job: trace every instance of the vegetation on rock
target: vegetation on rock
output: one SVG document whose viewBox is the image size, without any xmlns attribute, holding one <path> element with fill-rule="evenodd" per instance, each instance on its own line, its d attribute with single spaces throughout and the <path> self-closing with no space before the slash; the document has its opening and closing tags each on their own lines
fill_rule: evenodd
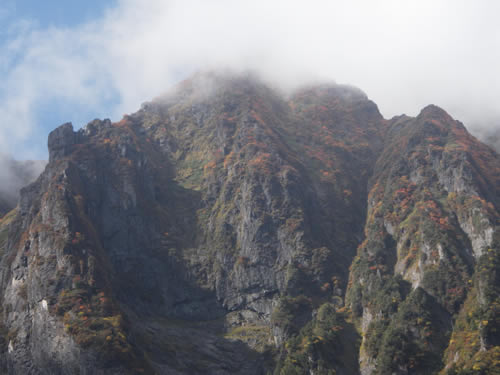
<svg viewBox="0 0 500 375">
<path fill-rule="evenodd" d="M 61 126 L 49 135 L 50 163 L 38 180 L 22 190 L 19 208 L 0 219 L 0 368 L 13 373 L 35 373 L 39 367 L 55 373 L 248 374 L 496 374 L 499 367 L 499 258 L 500 158 L 494 151 L 470 136 L 462 125 L 436 106 L 426 107 L 417 118 L 402 116 L 385 121 L 374 104 L 358 89 L 333 84 L 305 87 L 286 98 L 252 76 L 230 76 L 210 73 L 197 75 L 118 122 L 96 120 L 75 132 L 71 124 Z"/>
</svg>

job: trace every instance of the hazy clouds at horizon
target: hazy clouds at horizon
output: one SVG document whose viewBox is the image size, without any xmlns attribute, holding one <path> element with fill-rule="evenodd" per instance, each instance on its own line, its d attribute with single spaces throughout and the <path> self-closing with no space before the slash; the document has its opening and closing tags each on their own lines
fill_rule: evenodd
<svg viewBox="0 0 500 375">
<path fill-rule="evenodd" d="M 9 10 L 0 8 L 0 21 L 7 23 L 0 55 L 0 76 L 4 84 L 0 90 L 0 150 L 29 158 L 45 158 L 46 134 L 60 123 L 72 120 L 77 128 L 97 116 L 118 120 L 121 114 L 137 111 L 141 103 L 161 94 L 173 84 L 197 70 L 226 67 L 236 70 L 254 70 L 273 82 L 289 88 L 310 80 L 332 80 L 357 86 L 376 102 L 385 118 L 402 113 L 415 116 L 428 103 L 439 105 L 476 132 L 500 127 L 500 72 L 500 26 L 496 19 L 500 13 L 500 1 L 424 0 L 416 2 L 396 0 L 311 1 L 255 0 L 251 2 L 230 0 L 120 0 L 98 18 L 73 26 L 41 27 L 31 20 L 22 19 L 8 20 Z"/>
</svg>

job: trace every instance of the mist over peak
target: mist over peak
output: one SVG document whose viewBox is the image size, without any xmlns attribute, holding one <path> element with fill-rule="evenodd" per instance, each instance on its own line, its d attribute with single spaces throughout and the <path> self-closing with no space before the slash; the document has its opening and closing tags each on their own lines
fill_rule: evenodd
<svg viewBox="0 0 500 375">
<path fill-rule="evenodd" d="M 37 178 L 43 170 L 47 162 L 38 160 L 27 160 L 21 161 L 13 159 L 11 156 L 0 153 L 0 216 L 2 215 L 14 207 L 17 203 L 20 189 Z"/>
<path fill-rule="evenodd" d="M 43 27 L 23 19 L 8 25 L 18 32 L 0 44 L 3 54 L 0 70 L 4 83 L 0 95 L 0 147 L 16 156 L 31 151 L 31 158 L 46 158 L 45 145 L 40 142 L 57 123 L 72 121 L 77 128 L 85 124 L 88 118 L 110 118 L 115 120 L 139 107 L 142 102 L 159 95 L 168 87 L 197 71 L 226 68 L 235 72 L 255 71 L 267 82 L 272 82 L 289 92 L 311 81 L 347 83 L 362 88 L 379 106 L 386 119 L 403 112 L 415 117 L 427 103 L 435 103 L 463 122 L 473 131 L 482 127 L 498 128 L 500 113 L 497 99 L 500 95 L 500 79 L 496 72 L 500 62 L 500 40 L 496 15 L 500 13 L 499 2 L 485 0 L 480 3 L 424 0 L 414 4 L 384 0 L 375 3 L 361 0 L 348 2 L 336 1 L 254 1 L 250 3 L 219 0 L 211 2 L 150 0 L 146 1 L 120 0 L 99 17 L 73 27 Z"/>
</svg>

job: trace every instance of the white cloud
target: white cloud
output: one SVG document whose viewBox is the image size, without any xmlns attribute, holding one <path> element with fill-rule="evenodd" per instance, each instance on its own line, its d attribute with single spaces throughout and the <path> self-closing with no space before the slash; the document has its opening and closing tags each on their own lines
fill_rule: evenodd
<svg viewBox="0 0 500 375">
<path fill-rule="evenodd" d="M 15 206 L 18 196 L 19 189 L 36 179 L 44 168 L 46 163 L 43 161 L 17 161 L 0 152 L 0 216 L 5 213 L 1 211 L 7 207 L 3 206 L 6 204 L 11 207 Z"/>
<path fill-rule="evenodd" d="M 225 0 L 121 0 L 116 7 L 91 23 L 71 29 L 38 29 L 24 26 L 18 36 L 3 48 L 0 69 L 4 88 L 0 92 L 0 148 L 19 147 L 37 124 L 37 110 L 49 100 L 63 99 L 80 105 L 83 110 L 104 113 L 116 120 L 122 113 L 135 111 L 141 103 L 165 91 L 168 87 L 194 70 L 224 66 L 236 69 L 254 69 L 268 78 L 289 86 L 310 78 L 332 79 L 360 87 L 376 102 L 386 118 L 403 112 L 414 116 L 425 105 L 433 103 L 443 107 L 470 127 L 500 125 L 500 72 L 500 27 L 496 19 L 500 11 L 500 1 L 433 0 L 407 1 L 395 0 L 307 1 L 261 0 L 247 1 Z M 109 108 L 109 99 L 117 93 L 120 99 Z"/>
</svg>

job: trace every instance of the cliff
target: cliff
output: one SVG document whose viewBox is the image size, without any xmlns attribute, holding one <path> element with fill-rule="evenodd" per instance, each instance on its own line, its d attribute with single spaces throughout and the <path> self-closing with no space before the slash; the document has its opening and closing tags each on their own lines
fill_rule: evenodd
<svg viewBox="0 0 500 375">
<path fill-rule="evenodd" d="M 388 374 L 458 373 L 462 370 L 493 372 L 498 363 L 498 225 L 500 156 L 468 134 L 465 128 L 436 106 L 426 107 L 417 118 L 400 117 L 384 121 L 377 108 L 359 89 L 332 84 L 305 87 L 287 98 L 251 76 L 230 76 L 210 73 L 196 75 L 117 123 L 97 119 L 76 132 L 70 123 L 55 129 L 48 138 L 50 163 L 36 182 L 22 189 L 19 207 L 0 223 L 1 252 L 0 275 L 1 317 L 0 364 L 9 374 L 116 374 L 137 373 L 180 374 Z"/>
</svg>

